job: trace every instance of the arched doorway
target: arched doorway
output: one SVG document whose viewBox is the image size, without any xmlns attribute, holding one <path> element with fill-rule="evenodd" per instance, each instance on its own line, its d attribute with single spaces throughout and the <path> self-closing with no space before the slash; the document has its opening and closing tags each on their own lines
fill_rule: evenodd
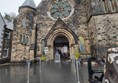
<svg viewBox="0 0 118 83">
<path fill-rule="evenodd" d="M 46 43 L 46 47 L 48 47 L 49 51 L 48 50 L 47 54 L 50 59 L 54 59 L 55 58 L 54 55 L 55 51 L 54 42 L 56 46 L 57 44 L 58 39 L 61 40 L 63 39 L 64 40 L 68 41 L 68 43 L 65 43 L 68 45 L 69 53 L 69 57 L 70 59 L 74 58 L 73 55 L 74 55 L 74 51 L 75 47 L 74 47 L 77 43 L 76 44 L 77 40 L 76 41 L 75 37 L 71 32 L 67 30 L 62 28 L 63 29 L 57 29 L 51 32 L 50 31 L 50 35 L 49 33 L 45 39 Z M 60 39 L 61 36 L 62 39 Z M 60 44 L 64 45 L 61 43 L 60 43 Z"/>
<path fill-rule="evenodd" d="M 60 35 L 57 36 L 54 41 L 53 44 L 54 50 L 53 48 L 54 52 L 53 50 L 54 54 L 53 54 L 54 56 L 57 51 L 60 55 L 61 60 L 65 60 L 70 59 L 69 45 L 69 41 L 65 36 L 60 34 Z"/>
</svg>

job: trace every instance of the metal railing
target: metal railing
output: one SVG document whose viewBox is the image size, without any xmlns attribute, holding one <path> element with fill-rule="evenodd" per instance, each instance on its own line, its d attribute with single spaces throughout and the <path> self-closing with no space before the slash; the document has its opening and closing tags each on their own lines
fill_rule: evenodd
<svg viewBox="0 0 118 83">
<path fill-rule="evenodd" d="M 38 57 L 36 58 L 35 58 L 31 60 L 26 60 L 27 64 L 27 83 L 31 82 L 30 81 L 30 65 L 32 61 L 38 61 L 39 63 L 39 68 L 40 66 L 39 70 L 40 68 L 40 74 L 41 72 L 41 66 L 42 62 L 41 64 L 41 59 L 42 58 Z"/>
<path fill-rule="evenodd" d="M 77 60 L 75 60 L 76 69 L 77 79 L 77 83 L 80 83 L 79 74 L 79 68 L 78 68 L 80 65 L 80 62 Z M 79 65 L 79 66 L 78 66 L 78 65 Z"/>
<path fill-rule="evenodd" d="M 30 72 L 31 62 L 34 61 L 38 61 L 39 65 L 39 70 L 40 68 L 39 73 L 40 71 L 40 76 L 41 78 L 41 73 L 42 67 L 41 66 L 42 64 L 41 57 L 36 57 L 38 58 L 35 58 L 31 60 L 26 60 L 27 64 L 27 83 L 30 83 Z M 75 59 L 74 60 L 75 69 L 77 78 L 77 83 L 80 83 L 79 68 L 80 65 L 81 67 L 80 61 Z M 61 64 L 61 62 L 58 62 L 59 63 Z M 41 82 L 41 79 L 40 80 Z M 57 62 L 56 62 L 56 63 L 57 63 Z"/>
</svg>

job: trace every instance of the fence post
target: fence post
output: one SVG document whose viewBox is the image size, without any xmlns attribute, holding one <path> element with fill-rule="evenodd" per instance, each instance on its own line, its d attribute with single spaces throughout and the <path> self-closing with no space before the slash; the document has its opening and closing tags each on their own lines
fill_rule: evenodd
<svg viewBox="0 0 118 83">
<path fill-rule="evenodd" d="M 29 75 L 30 65 L 30 61 L 27 60 L 27 66 L 28 70 L 27 74 L 28 72 L 27 77 L 27 83 L 29 83 L 29 79 L 30 75 L 29 77 L 30 73 Z"/>
<path fill-rule="evenodd" d="M 76 59 L 76 66 L 77 78 L 78 83 L 80 83 L 79 75 L 78 66 L 78 61 Z"/>
</svg>

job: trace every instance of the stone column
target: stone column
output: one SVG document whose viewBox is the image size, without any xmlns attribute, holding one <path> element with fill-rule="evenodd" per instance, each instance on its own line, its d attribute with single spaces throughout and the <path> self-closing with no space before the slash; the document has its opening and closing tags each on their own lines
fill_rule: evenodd
<svg viewBox="0 0 118 83">
<path fill-rule="evenodd" d="M 53 52 L 54 54 L 53 47 L 48 47 L 50 51 L 49 50 L 49 55 L 48 55 L 51 60 L 54 59 L 54 56 Z"/>
<path fill-rule="evenodd" d="M 70 51 L 70 59 L 74 59 L 75 58 L 74 55 L 74 46 L 70 45 L 69 49 Z"/>
</svg>

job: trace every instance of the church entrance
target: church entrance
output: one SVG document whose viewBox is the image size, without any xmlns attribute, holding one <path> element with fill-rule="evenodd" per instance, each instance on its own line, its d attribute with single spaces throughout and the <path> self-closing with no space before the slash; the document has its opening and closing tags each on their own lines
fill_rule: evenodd
<svg viewBox="0 0 118 83">
<path fill-rule="evenodd" d="M 53 50 L 54 54 L 52 55 L 54 55 L 58 52 L 60 55 L 61 60 L 66 60 L 70 59 L 69 45 L 69 42 L 67 38 L 63 35 L 60 35 L 56 37 L 53 43 L 54 50 L 53 48 L 54 52 Z"/>
<path fill-rule="evenodd" d="M 61 21 L 60 20 L 59 23 L 57 21 L 58 25 L 59 25 L 59 28 L 58 27 L 55 29 L 56 26 L 52 28 L 55 28 L 53 29 L 51 29 L 45 38 L 45 42 L 46 40 L 45 45 L 48 49 L 47 54 L 47 55 L 50 59 L 51 61 L 51 59 L 55 60 L 57 58 L 61 59 L 60 58 L 62 59 L 61 60 L 73 59 L 74 57 L 74 50 L 78 48 L 75 47 L 75 45 L 78 45 L 78 38 L 74 32 L 69 28 L 65 25 L 64 25 L 62 21 L 63 26 L 65 27 L 60 27 L 61 25 L 60 26 Z M 54 57 L 58 55 L 61 57 L 56 57 Z"/>
</svg>

